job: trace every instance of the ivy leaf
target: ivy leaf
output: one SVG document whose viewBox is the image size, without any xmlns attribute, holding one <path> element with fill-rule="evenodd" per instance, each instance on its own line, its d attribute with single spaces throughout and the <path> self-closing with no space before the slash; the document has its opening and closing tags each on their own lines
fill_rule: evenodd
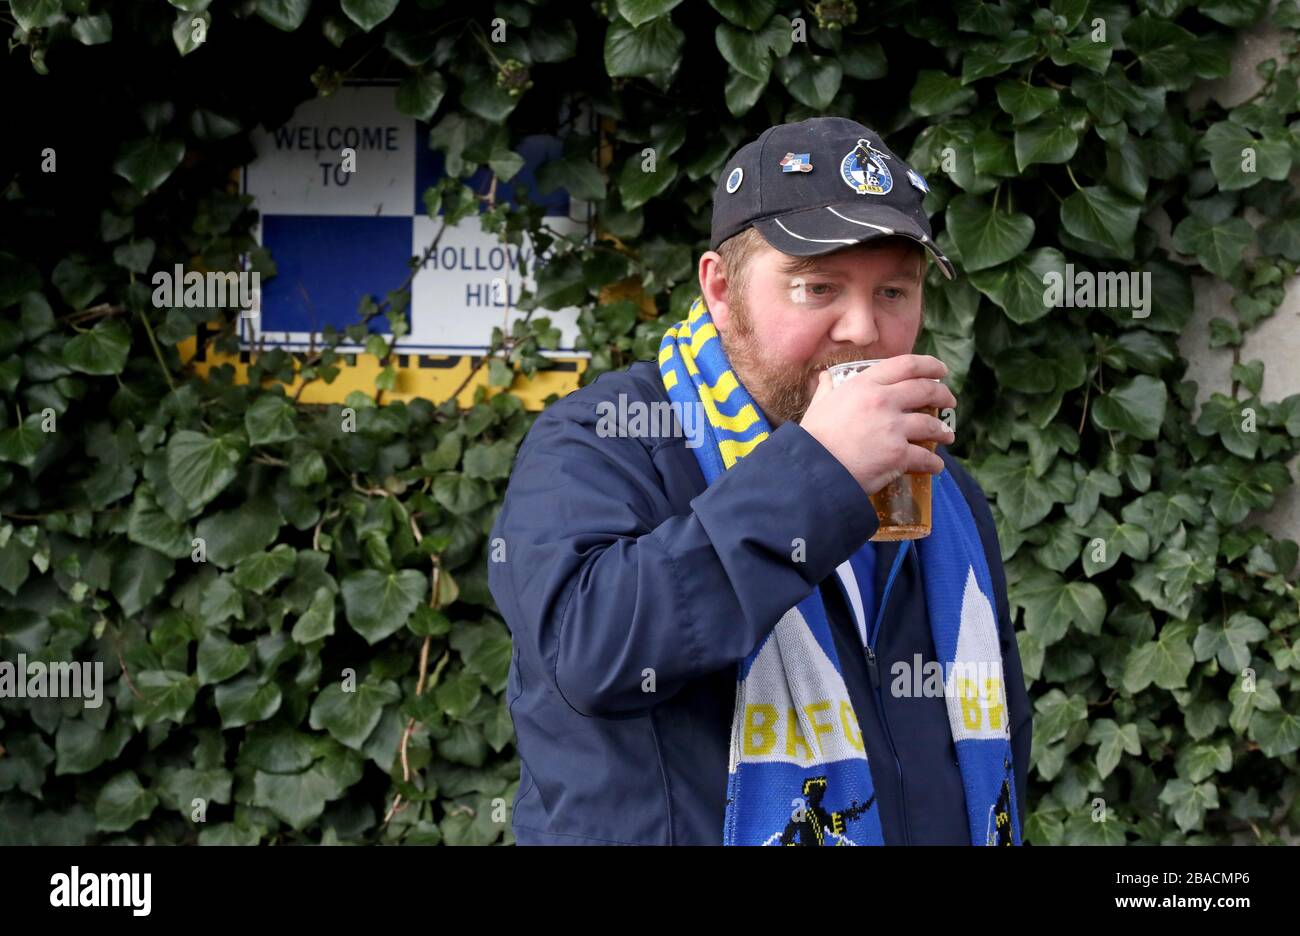
<svg viewBox="0 0 1300 936">
<path fill-rule="evenodd" d="M 1063 638 L 1072 625 L 1084 633 L 1095 635 L 1099 633 L 1106 611 L 1106 602 L 1099 588 L 1087 582 L 1066 582 L 1062 576 L 1046 568 L 1034 567 L 1023 578 L 1009 588 L 1009 599 L 1012 604 L 1024 609 L 1025 627 L 1045 648 Z"/>
<path fill-rule="evenodd" d="M 17 425 L 0 431 L 0 461 L 16 463 L 24 467 L 29 467 L 33 464 L 49 438 L 49 434 L 43 430 L 44 418 L 39 414 L 31 414 Z"/>
<path fill-rule="evenodd" d="M 403 628 L 411 614 L 427 595 L 428 579 L 423 573 L 413 570 L 406 570 L 384 573 L 374 569 L 367 569 L 347 575 L 341 582 L 342 593 L 349 624 L 372 645 Z"/>
<path fill-rule="evenodd" d="M 126 179 L 140 192 L 147 193 L 154 191 L 168 178 L 181 163 L 185 153 L 185 144 L 181 141 L 151 137 L 124 144 L 113 166 L 113 172 Z"/>
<path fill-rule="evenodd" d="M 273 681 L 259 686 L 256 676 L 248 675 L 231 682 L 224 682 L 213 691 L 223 729 L 231 729 L 268 720 L 279 710 L 282 702 L 281 690 Z"/>
<path fill-rule="evenodd" d="M 474 445 L 465 453 L 463 467 L 466 477 L 488 480 L 508 479 L 514 461 L 515 444 L 507 440 L 502 440 L 489 444 Z"/>
<path fill-rule="evenodd" d="M 1224 623 L 1217 619 L 1201 624 L 1194 641 L 1193 648 L 1197 661 L 1204 661 L 1216 656 L 1220 665 L 1230 673 L 1239 673 L 1251 664 L 1251 646 L 1268 636 L 1269 631 L 1261 621 L 1241 611 L 1235 613 Z"/>
<path fill-rule="evenodd" d="M 1176 689 L 1184 687 L 1188 676 L 1195 662 L 1193 651 L 1188 642 L 1186 630 L 1178 626 L 1166 625 L 1156 640 L 1147 642 L 1132 649 L 1125 660 L 1122 680 L 1125 691 L 1132 695 L 1140 692 L 1153 682 L 1162 689 Z"/>
<path fill-rule="evenodd" d="M 1053 308 L 1044 285 L 1052 273 L 1059 277 L 1058 282 L 1065 283 L 1066 263 L 1064 254 L 1052 247 L 1018 253 L 1011 261 L 992 268 L 971 273 L 970 280 L 974 286 L 1006 312 L 1008 318 L 1018 324 L 1027 324 L 1047 315 Z"/>
<path fill-rule="evenodd" d="M 1027 248 L 1033 237 L 1035 226 L 1032 219 L 1021 213 L 997 211 L 985 200 L 975 195 L 964 193 L 950 201 L 946 214 L 947 230 L 960 252 L 963 268 L 969 272 L 987 269 L 1008 261 L 1020 254 Z"/>
<path fill-rule="evenodd" d="M 1081 134 L 1087 125 L 1086 115 L 1076 107 L 1055 110 L 1017 129 L 1014 135 L 1014 143 L 1017 166 L 1022 173 L 1027 167 L 1036 163 L 1051 164 L 1067 163 L 1077 150 Z"/>
<path fill-rule="evenodd" d="M 685 40 L 684 34 L 667 15 L 652 20 L 638 28 L 621 18 L 611 23 L 604 41 L 604 57 L 606 72 L 611 77 L 642 77 L 666 70 L 680 60 Z"/>
<path fill-rule="evenodd" d="M 197 673 L 199 685 L 203 686 L 221 683 L 232 678 L 245 670 L 252 660 L 252 654 L 248 646 L 235 643 L 219 632 L 211 629 L 199 643 L 197 651 Z"/>
<path fill-rule="evenodd" d="M 1166 384 L 1147 375 L 1139 375 L 1098 397 L 1091 410 L 1093 422 L 1101 429 L 1120 431 L 1139 439 L 1156 439 L 1163 421 L 1167 402 Z"/>
<path fill-rule="evenodd" d="M 245 558 L 268 547 L 275 541 L 283 519 L 274 504 L 265 498 L 254 498 L 234 508 L 205 516 L 196 526 L 196 535 L 206 541 L 207 559 L 222 568 L 229 568 Z"/>
<path fill-rule="evenodd" d="M 771 71 L 771 58 L 761 37 L 754 33 L 723 22 L 719 23 L 715 31 L 715 44 L 722 57 L 736 71 L 755 81 L 765 83 L 769 79 Z"/>
<path fill-rule="evenodd" d="M 244 421 L 251 445 L 263 445 L 286 441 L 296 438 L 297 432 L 295 425 L 295 407 L 286 399 L 276 394 L 268 393 L 259 396 L 245 414 Z"/>
<path fill-rule="evenodd" d="M 137 487 L 128 516 L 127 536 L 129 540 L 157 551 L 173 559 L 187 558 L 191 551 L 191 539 L 187 526 L 176 521 L 158 505 L 152 486 L 143 482 Z"/>
<path fill-rule="evenodd" d="M 1124 752 L 1137 756 L 1141 754 L 1141 748 L 1137 726 L 1132 724 L 1121 726 L 1112 719 L 1104 718 L 1091 723 L 1086 739 L 1088 743 L 1097 745 L 1096 763 L 1099 777 L 1104 780 L 1119 763 Z"/>
<path fill-rule="evenodd" d="M 132 617 L 145 608 L 161 591 L 175 569 L 173 560 L 147 547 L 132 546 L 125 549 L 113 564 L 111 572 L 111 591 L 127 617 Z"/>
<path fill-rule="evenodd" d="M 200 798 L 210 803 L 230 804 L 233 776 L 230 771 L 220 768 L 200 769 L 186 768 L 162 770 L 156 789 L 160 800 L 166 808 L 173 809 L 189 815 L 193 799 Z"/>
<path fill-rule="evenodd" d="M 1194 783 L 1198 783 L 1211 777 L 1218 772 L 1227 772 L 1232 767 L 1232 754 L 1229 746 L 1225 741 L 1217 744 L 1199 744 L 1184 748 L 1177 757 L 1177 768 L 1179 775 Z"/>
<path fill-rule="evenodd" d="M 1270 758 L 1284 757 L 1300 748 L 1300 717 L 1290 712 L 1280 709 L 1276 711 L 1267 711 L 1257 712 L 1250 720 L 1249 737 L 1258 743 L 1264 756 Z"/>
<path fill-rule="evenodd" d="M 460 670 L 449 678 L 445 678 L 435 690 L 435 701 L 445 714 L 454 719 L 462 718 L 475 707 L 480 697 L 483 686 L 479 676 L 466 670 Z"/>
<path fill-rule="evenodd" d="M 174 488 L 191 510 L 197 510 L 208 503 L 236 477 L 244 452 L 227 436 L 216 438 L 189 430 L 180 430 L 169 439 L 167 447 L 167 460 L 168 476 Z"/>
<path fill-rule="evenodd" d="M 114 318 L 101 322 L 91 329 L 68 340 L 64 346 L 62 356 L 64 364 L 75 371 L 97 375 L 111 375 L 121 373 L 125 366 L 131 342 L 130 331 L 124 323 Z"/>
<path fill-rule="evenodd" d="M 72 34 L 84 45 L 99 45 L 110 41 L 112 37 L 112 22 L 110 14 L 104 12 L 96 15 L 82 15 L 77 17 L 72 27 Z"/>
<path fill-rule="evenodd" d="M 492 123 L 502 123 L 518 104 L 520 98 L 512 95 L 497 83 L 492 73 L 484 69 L 478 69 L 467 76 L 462 88 L 460 102 L 463 109 L 474 115 Z"/>
<path fill-rule="evenodd" d="M 398 6 L 399 0 L 341 0 L 341 8 L 348 18 L 365 32 L 370 32 L 376 26 L 391 16 Z"/>
<path fill-rule="evenodd" d="M 1134 524 L 1117 522 L 1109 512 L 1102 509 L 1097 511 L 1086 532 L 1089 540 L 1083 547 L 1082 562 L 1085 575 L 1090 578 L 1112 567 L 1118 560 L 1121 554 L 1129 556 L 1139 561 L 1146 561 L 1150 551 L 1150 535 L 1147 529 Z"/>
<path fill-rule="evenodd" d="M 1171 241 L 1174 248 L 1181 253 L 1194 255 L 1203 267 L 1220 278 L 1229 279 L 1241 264 L 1244 253 L 1254 240 L 1256 232 L 1244 218 L 1234 216 L 1221 221 L 1212 223 L 1199 216 L 1190 214 L 1173 229 Z"/>
<path fill-rule="evenodd" d="M 292 32 L 302 24 L 311 6 L 311 0 L 257 0 L 256 12 L 263 19 L 276 28 L 286 32 Z"/>
<path fill-rule="evenodd" d="M 7 792 L 14 789 L 20 790 L 35 798 L 42 798 L 41 789 L 47 776 L 48 768 L 55 758 L 54 752 L 36 732 L 29 734 L 8 734 L 6 738 L 6 756 L 0 759 L 0 792 Z"/>
<path fill-rule="evenodd" d="M 653 172 L 643 168 L 645 159 L 638 150 L 632 154 L 624 164 L 618 179 L 618 184 L 623 206 L 628 210 L 633 210 L 642 206 L 668 189 L 676 178 L 679 167 L 669 158 L 655 160 Z"/>
<path fill-rule="evenodd" d="M 253 778 L 253 805 L 269 809 L 279 818 L 296 830 L 302 830 L 319 818 L 327 803 L 339 798 L 360 780 L 362 772 L 362 761 L 358 754 L 340 746 L 339 752 L 317 760 L 311 767 L 299 773 L 280 774 L 257 771 Z"/>
<path fill-rule="evenodd" d="M 144 788 L 135 772 L 128 770 L 116 775 L 101 788 L 95 804 L 96 828 L 101 831 L 120 832 L 149 817 L 158 805 L 157 795 Z"/>
<path fill-rule="evenodd" d="M 916 114 L 923 117 L 940 115 L 971 104 L 978 98 L 975 89 L 963 86 L 960 79 L 940 71 L 929 69 L 922 69 L 917 74 L 916 81 L 910 93 L 910 108 Z M 830 105 L 828 100 L 821 108 Z"/>
<path fill-rule="evenodd" d="M 138 241 L 131 241 L 118 245 L 113 252 L 113 258 L 115 263 L 131 272 L 143 275 L 154 257 L 155 245 L 153 239 L 145 238 Z"/>
<path fill-rule="evenodd" d="M 264 593 L 293 570 L 296 564 L 296 552 L 290 545 L 281 543 L 268 552 L 257 552 L 239 560 L 232 578 L 233 583 L 238 587 L 260 595 Z"/>
<path fill-rule="evenodd" d="M 776 8 L 776 0 L 709 0 L 709 5 L 729 21 L 740 27 L 755 30 L 760 28 L 771 16 Z"/>
<path fill-rule="evenodd" d="M 619 14 L 629 21 L 633 26 L 640 26 L 669 12 L 679 4 L 682 0 L 617 0 L 617 7 Z"/>
<path fill-rule="evenodd" d="M 1169 806 L 1180 829 L 1185 832 L 1201 826 L 1207 809 L 1218 809 L 1219 801 L 1217 787 L 1211 782 L 1196 784 L 1178 778 L 1168 781 L 1159 796 L 1159 801 Z"/>
<path fill-rule="evenodd" d="M 430 120 L 438 108 L 446 92 L 446 81 L 440 73 L 432 72 L 425 75 L 412 75 L 403 80 L 398 89 L 396 99 L 397 108 L 402 113 L 420 120 Z"/>
<path fill-rule="evenodd" d="M 125 719 L 115 717 L 106 730 L 83 719 L 65 719 L 60 723 L 55 740 L 56 759 L 55 776 L 72 775 L 86 773 L 118 757 L 132 736 L 131 728 Z"/>
<path fill-rule="evenodd" d="M 539 191 L 544 194 L 559 190 L 565 191 L 572 197 L 589 201 L 603 200 L 606 196 L 605 180 L 598 167 L 588 159 L 577 157 L 549 161 L 542 166 L 537 177 Z"/>
<path fill-rule="evenodd" d="M 1037 476 L 1029 460 L 1022 455 L 1009 455 L 995 452 L 974 469 L 983 489 L 997 492 L 996 501 L 1002 513 L 1016 530 L 1025 530 L 1040 522 L 1048 514 L 1055 503 L 1068 501 L 1074 495 L 1075 483 L 1059 471 L 1041 477 Z"/>
<path fill-rule="evenodd" d="M 1121 198 L 1104 186 L 1088 186 L 1080 189 L 1065 199 L 1060 206 L 1060 219 L 1063 227 L 1070 234 L 1115 256 L 1132 259 L 1134 251 L 1134 238 L 1142 207 L 1140 203 Z"/>
<path fill-rule="evenodd" d="M 810 55 L 791 55 L 777 61 L 777 72 L 783 84 L 796 101 L 814 110 L 824 110 L 829 108 L 839 91 L 844 71 L 838 60 L 829 56 Z"/>
<path fill-rule="evenodd" d="M 1062 738 L 1078 723 L 1087 720 L 1087 709 L 1086 700 L 1080 695 L 1066 695 L 1060 688 L 1053 688 L 1035 701 L 1034 706 L 1037 716 L 1034 720 L 1034 730 L 1033 747 L 1050 744 Z"/>
<path fill-rule="evenodd" d="M 1066 514 L 1081 528 L 1092 518 L 1098 507 L 1100 496 L 1119 496 L 1122 491 L 1119 479 L 1100 468 L 1092 468 L 1082 477 L 1073 503 L 1066 506 Z"/>
<path fill-rule="evenodd" d="M 451 513 L 462 516 L 472 513 L 488 503 L 492 497 L 491 487 L 481 480 L 467 477 L 459 473 L 445 472 L 435 479 L 433 489 L 435 499 Z"/>
<path fill-rule="evenodd" d="M 1051 61 L 1058 66 L 1080 66 L 1098 74 L 1104 74 L 1108 70 L 1114 49 L 1114 43 L 1108 38 L 1104 41 L 1094 41 L 1090 33 L 1073 38 L 1062 47 L 1055 49 L 1051 54 Z"/>
<path fill-rule="evenodd" d="M 335 632 L 334 624 L 335 616 L 335 604 L 333 592 L 325 586 L 320 586 L 316 591 L 309 606 L 294 625 L 291 635 L 293 640 L 298 643 L 307 644 L 331 635 Z"/>
<path fill-rule="evenodd" d="M 167 670 L 149 670 L 138 673 L 134 681 L 144 698 L 140 701 L 137 711 L 146 725 L 166 720 L 181 724 L 194 703 L 198 687 L 196 681 L 185 673 Z"/>
<path fill-rule="evenodd" d="M 340 743 L 359 751 L 380 720 L 385 706 L 394 704 L 400 700 L 402 694 L 396 683 L 390 680 L 375 682 L 367 680 L 359 684 L 354 692 L 344 691 L 340 682 L 332 682 L 317 695 L 310 712 L 309 726 L 317 730 L 324 729 Z"/>
<path fill-rule="evenodd" d="M 26 31 L 52 26 L 64 19 L 62 3 L 58 0 L 10 0 L 11 11 L 19 26 Z"/>
<path fill-rule="evenodd" d="M 1245 127 L 1226 119 L 1212 125 L 1201 138 L 1201 146 L 1209 154 L 1211 168 L 1222 192 L 1249 188 L 1263 179 L 1282 181 L 1286 179 L 1291 167 L 1292 159 L 1289 145 L 1283 140 L 1268 138 L 1257 140 Z M 1254 165 L 1249 172 L 1242 166 L 1252 154 Z"/>
<path fill-rule="evenodd" d="M 55 267 L 51 275 L 52 281 L 66 302 L 78 311 L 85 309 L 107 286 L 99 277 L 83 256 L 75 254 L 61 260 Z"/>
<path fill-rule="evenodd" d="M 724 91 L 725 99 L 729 112 L 735 117 L 739 117 L 751 110 L 762 95 L 767 86 L 768 82 L 754 80 L 734 70 L 730 69 Z"/>
<path fill-rule="evenodd" d="M 1011 115 L 1016 126 L 1025 124 L 1044 114 L 1057 108 L 1059 101 L 1059 92 L 1054 89 L 1037 87 L 1022 81 L 1005 80 L 998 83 L 995 91 L 1000 108 Z"/>
</svg>

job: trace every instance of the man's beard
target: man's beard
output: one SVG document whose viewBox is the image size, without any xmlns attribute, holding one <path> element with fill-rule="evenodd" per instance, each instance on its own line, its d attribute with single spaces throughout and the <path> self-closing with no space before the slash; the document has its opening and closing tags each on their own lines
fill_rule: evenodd
<svg viewBox="0 0 1300 936">
<path fill-rule="evenodd" d="M 731 327 L 724 333 L 720 332 L 724 350 L 741 383 L 759 405 L 773 429 L 787 421 L 801 421 L 817 388 L 814 382 L 810 388 L 810 379 L 820 370 L 835 364 L 866 359 L 868 351 L 850 348 L 827 357 L 810 361 L 800 368 L 775 365 L 765 358 L 757 342 L 743 301 L 731 301 Z"/>
</svg>

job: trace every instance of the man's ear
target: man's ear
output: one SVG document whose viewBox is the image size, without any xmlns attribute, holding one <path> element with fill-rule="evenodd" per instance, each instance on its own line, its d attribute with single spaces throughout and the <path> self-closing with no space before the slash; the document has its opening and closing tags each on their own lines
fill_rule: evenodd
<svg viewBox="0 0 1300 936">
<path fill-rule="evenodd" d="M 728 281 L 723 258 L 715 251 L 710 250 L 701 255 L 698 265 L 698 277 L 702 296 L 715 325 L 723 332 L 729 327 L 730 311 L 727 292 Z"/>
</svg>

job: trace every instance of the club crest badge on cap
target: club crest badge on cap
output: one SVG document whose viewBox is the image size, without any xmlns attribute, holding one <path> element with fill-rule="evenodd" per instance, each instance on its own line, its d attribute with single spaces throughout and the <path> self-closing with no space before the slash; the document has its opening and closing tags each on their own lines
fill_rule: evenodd
<svg viewBox="0 0 1300 936">
<path fill-rule="evenodd" d="M 737 166 L 730 174 L 726 183 L 726 190 L 729 194 L 734 192 L 740 187 L 743 177 L 743 169 Z"/>
<path fill-rule="evenodd" d="M 928 184 L 923 176 L 911 169 L 907 169 L 907 175 L 909 180 L 913 186 L 924 193 L 928 194 L 930 190 Z"/>
<path fill-rule="evenodd" d="M 812 171 L 813 167 L 810 161 L 810 154 L 806 153 L 797 154 L 792 152 L 787 152 L 780 162 L 783 172 L 808 172 Z"/>
<path fill-rule="evenodd" d="M 884 160 L 890 158 L 887 154 L 875 149 L 867 139 L 859 139 L 856 146 L 843 157 L 840 168 L 843 180 L 859 194 L 885 195 L 892 189 L 893 178 Z"/>
</svg>

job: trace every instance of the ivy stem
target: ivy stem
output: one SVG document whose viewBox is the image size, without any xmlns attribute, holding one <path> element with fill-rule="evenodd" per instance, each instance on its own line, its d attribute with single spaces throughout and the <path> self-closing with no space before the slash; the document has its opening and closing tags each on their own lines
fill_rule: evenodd
<svg viewBox="0 0 1300 936">
<path fill-rule="evenodd" d="M 1082 186 L 1078 182 L 1074 175 L 1071 167 L 1066 163 L 1066 169 L 1072 182 L 1077 190 L 1082 190 Z"/>
<path fill-rule="evenodd" d="M 153 350 L 170 390 L 175 393 L 176 388 L 164 359 L 157 341 L 149 321 L 142 308 L 137 310 L 145 329 L 151 344 Z"/>
<path fill-rule="evenodd" d="M 1082 435 L 1086 419 L 1089 399 L 1091 386 L 1091 379 L 1085 382 L 1085 395 L 1083 401 L 1083 405 L 1077 434 Z"/>
</svg>

